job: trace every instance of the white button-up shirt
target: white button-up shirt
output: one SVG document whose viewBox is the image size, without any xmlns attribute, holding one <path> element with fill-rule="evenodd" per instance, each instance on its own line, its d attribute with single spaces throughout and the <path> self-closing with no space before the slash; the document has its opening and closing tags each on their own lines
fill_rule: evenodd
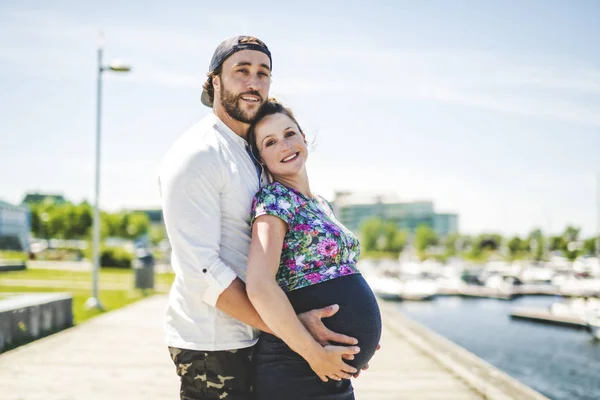
<svg viewBox="0 0 600 400">
<path fill-rule="evenodd" d="M 250 220 L 251 202 L 259 187 L 257 170 L 247 151 L 247 142 L 228 127 L 213 112 L 191 128 L 175 142 L 164 158 L 161 166 L 159 180 L 165 224 L 172 249 L 171 261 L 176 277 L 170 292 L 165 321 L 165 331 L 167 346 L 196 350 L 223 350 L 249 347 L 256 343 L 259 331 L 225 314 L 215 307 L 219 295 L 229 286 L 236 276 L 245 281 L 251 233 Z"/>
</svg>

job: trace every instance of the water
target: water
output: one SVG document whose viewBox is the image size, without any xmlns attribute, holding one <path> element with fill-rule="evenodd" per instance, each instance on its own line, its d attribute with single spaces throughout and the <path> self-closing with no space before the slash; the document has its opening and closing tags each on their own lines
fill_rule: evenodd
<svg viewBox="0 0 600 400">
<path fill-rule="evenodd" d="M 540 324 L 518 320 L 512 320 L 509 316 L 510 310 L 515 307 L 537 307 L 544 308 L 561 299 L 547 296 L 528 296 L 509 301 L 486 299 L 474 299 L 455 297 L 441 297 L 429 302 L 397 302 L 397 308 L 411 318 L 465 348 L 501 370 L 553 400 L 600 400 L 600 342 L 594 341 L 588 332 L 565 327 Z"/>
</svg>

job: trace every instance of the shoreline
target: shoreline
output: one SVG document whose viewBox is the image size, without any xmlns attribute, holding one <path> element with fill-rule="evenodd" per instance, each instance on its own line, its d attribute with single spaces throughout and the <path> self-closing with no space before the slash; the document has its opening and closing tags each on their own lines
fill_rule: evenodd
<svg viewBox="0 0 600 400">
<path fill-rule="evenodd" d="M 467 350 L 417 322 L 412 320 L 384 300 L 379 299 L 380 310 L 386 326 L 427 356 L 434 360 L 441 366 L 462 380 L 486 399 L 495 400 L 509 400 L 513 399 L 534 400 L 550 400 L 545 396 L 495 367 Z"/>
</svg>

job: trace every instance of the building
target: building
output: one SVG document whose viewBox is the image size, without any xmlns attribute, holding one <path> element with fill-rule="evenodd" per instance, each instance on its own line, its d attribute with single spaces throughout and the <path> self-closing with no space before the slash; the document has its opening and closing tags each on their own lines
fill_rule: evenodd
<svg viewBox="0 0 600 400">
<path fill-rule="evenodd" d="M 68 202 L 62 195 L 49 194 L 37 193 L 27 193 L 21 203 L 21 205 L 29 205 L 29 206 L 42 203 L 59 204 L 64 204 Z"/>
<path fill-rule="evenodd" d="M 458 233 L 458 215 L 456 214 L 443 213 L 437 214 L 437 212 L 434 216 L 433 224 L 433 228 L 436 233 L 443 232 L 447 232 L 447 234 L 454 233 Z"/>
<path fill-rule="evenodd" d="M 29 208 L 24 206 L 16 206 L 0 200 L 0 250 L 19 251 L 29 252 L 29 240 L 31 221 Z"/>
<path fill-rule="evenodd" d="M 161 209 L 135 209 L 137 210 L 132 210 L 132 212 L 138 212 L 146 214 L 150 220 L 151 226 L 156 227 L 163 227 L 164 225 L 163 218 L 163 214 Z"/>
<path fill-rule="evenodd" d="M 425 225 L 431 228 L 440 236 L 445 236 L 449 234 L 458 232 L 458 215 L 447 213 L 435 213 L 433 202 L 425 201 L 401 202 L 393 196 L 371 195 L 363 195 L 346 192 L 337 192 L 333 204 L 337 216 L 344 225 L 355 233 L 359 233 L 362 223 L 372 217 L 379 217 L 383 220 L 395 223 L 398 228 L 414 234 L 418 226 Z"/>
</svg>

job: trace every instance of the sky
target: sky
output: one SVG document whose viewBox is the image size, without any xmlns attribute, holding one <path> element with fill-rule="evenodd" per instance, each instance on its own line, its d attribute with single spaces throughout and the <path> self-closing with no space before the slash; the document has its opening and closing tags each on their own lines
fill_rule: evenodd
<svg viewBox="0 0 600 400">
<path fill-rule="evenodd" d="M 293 109 L 309 140 L 315 142 L 307 163 L 312 190 L 333 201 L 336 190 L 396 195 L 401 201 L 432 200 L 438 212 L 458 213 L 460 232 L 472 234 L 486 232 L 523 235 L 536 228 L 555 234 L 569 224 L 582 228 L 582 234 L 590 236 L 597 230 L 597 188 L 600 158 L 600 1 L 517 0 L 489 1 L 470 0 L 249 2 L 173 0 L 154 4 L 144 1 L 27 1 L 3 0 L 0 4 L 0 199 L 18 204 L 27 192 L 59 193 L 73 201 L 92 200 L 94 191 L 97 50 L 102 30 L 105 64 L 118 59 L 133 66 L 130 74 L 103 73 L 101 169 L 101 207 L 107 209 L 160 207 L 157 176 L 162 156 L 184 131 L 211 111 L 200 103 L 201 89 L 213 51 L 221 40 L 239 34 L 255 35 L 267 43 L 274 57 L 271 93 Z"/>
</svg>

